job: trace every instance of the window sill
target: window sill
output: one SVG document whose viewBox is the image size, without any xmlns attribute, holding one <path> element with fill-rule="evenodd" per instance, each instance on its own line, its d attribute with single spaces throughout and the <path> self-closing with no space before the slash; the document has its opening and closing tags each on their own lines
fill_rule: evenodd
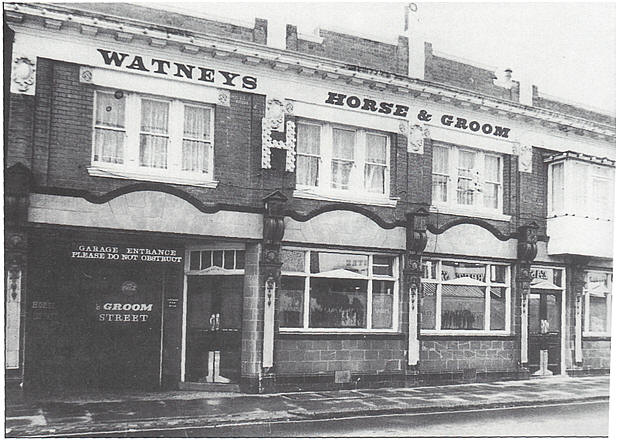
<svg viewBox="0 0 618 441">
<path fill-rule="evenodd" d="M 470 208 L 460 207 L 456 207 L 449 205 L 432 205 L 429 210 L 435 213 L 457 215 L 502 221 L 511 221 L 511 216 L 496 211 L 492 211 Z"/>
<path fill-rule="evenodd" d="M 423 336 L 450 336 L 455 337 L 478 336 L 486 336 L 491 337 L 493 336 L 498 337 L 511 336 L 511 333 L 508 331 L 490 331 L 480 330 L 476 331 L 472 330 L 445 330 L 441 331 L 421 330 L 420 335 Z"/>
<path fill-rule="evenodd" d="M 347 202 L 388 207 L 395 207 L 399 199 L 388 198 L 386 195 L 375 195 L 364 193 L 359 193 L 351 191 L 341 191 L 343 192 L 318 190 L 311 188 L 301 188 L 294 191 L 293 196 L 298 198 L 329 201 L 338 202 Z"/>
<path fill-rule="evenodd" d="M 196 177 L 179 175 L 159 174 L 155 174 L 146 172 L 103 166 L 92 166 L 87 168 L 89 176 L 134 180 L 187 185 L 209 188 L 216 188 L 218 185 L 218 181 L 212 181 L 202 177 Z"/>
<path fill-rule="evenodd" d="M 585 332 L 583 333 L 582 334 L 582 338 L 587 339 L 611 339 L 611 334 L 609 333 L 601 333 L 589 332 Z"/>
<path fill-rule="evenodd" d="M 401 333 L 392 329 L 358 329 L 360 328 L 352 329 L 326 328 L 303 329 L 299 328 L 280 328 L 279 334 L 286 335 L 296 334 L 315 335 L 331 335 L 335 334 L 340 335 L 348 335 L 371 334 L 394 335 L 400 335 Z"/>
</svg>

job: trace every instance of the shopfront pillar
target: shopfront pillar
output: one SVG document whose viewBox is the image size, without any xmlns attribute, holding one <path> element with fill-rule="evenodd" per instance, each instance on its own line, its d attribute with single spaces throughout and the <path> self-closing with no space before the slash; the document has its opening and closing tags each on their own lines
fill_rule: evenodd
<svg viewBox="0 0 618 441">
<path fill-rule="evenodd" d="M 582 337 L 583 329 L 583 315 L 584 293 L 584 289 L 586 278 L 585 269 L 588 259 L 580 256 L 570 258 L 570 289 L 575 302 L 574 307 L 575 316 L 573 345 L 574 349 L 574 362 L 576 368 L 581 368 L 583 361 Z"/>
<path fill-rule="evenodd" d="M 427 235 L 426 233 L 428 212 L 422 208 L 414 212 L 406 213 L 406 254 L 404 272 L 405 288 L 408 293 L 409 310 L 408 331 L 408 366 L 414 366 L 418 365 L 420 353 L 419 328 L 419 296 L 422 291 L 421 281 L 422 273 L 422 255 L 427 243 Z"/>
<path fill-rule="evenodd" d="M 6 170 L 5 181 L 4 205 L 5 213 L 5 248 L 4 263 L 5 285 L 5 377 L 9 388 L 14 384 L 18 385 L 23 382 L 24 324 L 26 300 L 25 296 L 27 264 L 27 244 L 28 239 L 25 227 L 27 220 L 31 179 L 30 169 L 19 163 Z"/>
<path fill-rule="evenodd" d="M 531 278 L 531 265 L 537 254 L 537 233 L 538 225 L 533 222 L 518 228 L 518 259 L 516 281 L 521 313 L 520 344 L 520 360 L 522 367 L 527 367 L 528 359 L 528 309 L 530 290 Z"/>
</svg>

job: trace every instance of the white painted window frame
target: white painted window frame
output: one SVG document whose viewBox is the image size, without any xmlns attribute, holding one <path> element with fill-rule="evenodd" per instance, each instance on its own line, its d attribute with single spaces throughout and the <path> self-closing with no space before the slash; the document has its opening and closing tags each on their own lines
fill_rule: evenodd
<svg viewBox="0 0 618 441">
<path fill-rule="evenodd" d="M 396 200 L 390 199 L 391 151 L 391 134 L 379 130 L 304 118 L 299 118 L 297 124 L 320 126 L 320 149 L 317 186 L 296 184 L 295 197 L 315 199 L 327 199 L 354 202 L 393 206 L 396 204 Z M 332 189 L 333 133 L 333 129 L 341 129 L 355 132 L 354 164 L 351 171 L 349 189 Z M 364 172 L 366 164 L 373 164 L 366 161 L 367 137 L 368 133 L 385 137 L 386 141 L 386 164 L 384 176 L 384 193 L 370 192 L 365 189 Z M 315 156 L 302 153 L 303 156 Z"/>
<path fill-rule="evenodd" d="M 114 93 L 113 89 L 97 88 L 95 92 L 92 123 L 91 165 L 88 169 L 89 175 L 94 176 L 192 185 L 213 188 L 217 186 L 218 182 L 214 180 L 214 118 L 215 106 L 196 102 L 127 91 L 123 91 L 125 103 L 125 117 L 124 128 L 125 140 L 123 164 L 118 164 L 95 160 L 95 137 L 96 123 L 97 97 L 99 92 Z M 141 124 L 141 105 L 142 99 L 165 102 L 170 104 L 169 110 L 167 164 L 167 169 L 139 166 L 139 159 Z M 210 139 L 206 141 L 209 145 L 209 156 L 208 173 L 199 173 L 182 170 L 182 149 L 184 134 L 184 111 L 185 105 L 208 109 L 210 113 Z"/>
<path fill-rule="evenodd" d="M 436 308 L 435 329 L 424 329 L 420 328 L 421 335 L 451 335 L 455 336 L 468 335 L 481 335 L 502 336 L 511 334 L 511 265 L 503 262 L 492 262 L 476 260 L 441 258 L 428 258 L 426 259 L 437 263 L 436 270 L 436 279 L 421 278 L 421 283 L 430 283 L 436 285 Z M 444 281 L 440 280 L 443 261 L 479 264 L 485 264 L 485 300 L 484 329 L 480 330 L 455 330 L 451 329 L 445 330 L 441 329 L 441 319 L 442 287 L 444 285 L 470 286 L 454 281 Z M 491 292 L 491 287 L 505 288 L 505 330 L 490 330 Z M 506 266 L 505 283 L 491 282 L 491 265 Z"/>
<path fill-rule="evenodd" d="M 304 271 L 282 271 L 282 276 L 304 277 L 303 314 L 303 327 L 280 327 L 280 333 L 331 334 L 391 334 L 399 331 L 399 314 L 400 308 L 399 301 L 400 297 L 399 290 L 400 255 L 390 252 L 373 252 L 359 251 L 352 249 L 333 249 L 284 246 L 285 250 L 300 251 L 304 252 Z M 368 256 L 368 276 L 358 275 L 357 279 L 367 280 L 367 315 L 365 328 L 309 328 L 310 294 L 310 277 L 317 278 L 321 277 L 310 272 L 310 259 L 309 253 L 313 251 L 363 255 Z M 373 280 L 393 281 L 393 310 L 392 327 L 387 329 L 372 329 L 372 314 L 373 310 L 372 297 Z M 392 276 L 373 275 L 373 255 L 388 256 L 393 258 Z"/>
<path fill-rule="evenodd" d="M 607 291 L 604 292 L 604 296 L 592 295 L 596 297 L 604 297 L 606 305 L 606 316 L 607 330 L 604 332 L 590 331 L 590 298 L 591 294 L 588 292 L 586 287 L 584 287 L 584 302 L 585 302 L 583 319 L 584 323 L 582 334 L 585 337 L 611 337 L 611 319 L 612 297 L 613 276 L 611 272 L 607 271 L 585 271 L 586 282 L 587 282 L 591 273 L 603 273 L 609 275 L 610 279 L 610 285 Z"/>
<path fill-rule="evenodd" d="M 437 211 L 448 213 L 457 214 L 483 216 L 494 219 L 503 220 L 507 220 L 511 217 L 503 214 L 504 183 L 504 156 L 495 152 L 464 146 L 456 146 L 449 144 L 434 141 L 434 145 L 446 149 L 448 153 L 447 202 L 435 200 L 432 193 L 432 206 Z M 458 179 L 459 157 L 459 152 L 471 152 L 475 154 L 474 163 L 474 169 L 478 174 L 478 184 L 482 190 L 474 195 L 474 201 L 473 205 L 457 204 L 457 185 Z M 484 207 L 483 189 L 486 182 L 499 184 L 498 206 L 496 209 Z M 497 157 L 499 160 L 499 182 L 490 181 L 485 175 L 485 156 Z M 445 173 L 435 173 L 436 175 L 445 176 Z M 433 169 L 432 172 L 432 181 L 434 174 Z"/>
</svg>

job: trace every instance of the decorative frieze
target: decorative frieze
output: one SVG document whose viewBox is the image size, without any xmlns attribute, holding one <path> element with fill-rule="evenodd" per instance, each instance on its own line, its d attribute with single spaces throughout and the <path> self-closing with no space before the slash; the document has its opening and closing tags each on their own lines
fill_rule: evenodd
<svg viewBox="0 0 618 441">
<path fill-rule="evenodd" d="M 295 168 L 295 158 L 296 138 L 295 125 L 294 121 L 289 121 L 285 122 L 285 114 L 293 114 L 293 104 L 282 99 L 274 98 L 267 99 L 266 111 L 266 115 L 262 120 L 262 169 L 271 169 L 271 149 L 276 148 L 286 150 L 286 161 L 285 170 L 289 172 L 294 172 Z M 273 134 L 276 132 L 284 132 L 285 140 L 280 140 L 274 139 Z"/>
</svg>

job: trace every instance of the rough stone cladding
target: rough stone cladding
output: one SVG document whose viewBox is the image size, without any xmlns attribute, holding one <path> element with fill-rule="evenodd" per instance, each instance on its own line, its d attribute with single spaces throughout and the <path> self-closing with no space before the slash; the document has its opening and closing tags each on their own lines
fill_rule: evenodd
<svg viewBox="0 0 618 441">
<path fill-rule="evenodd" d="M 341 370 L 348 370 L 354 373 L 377 373 L 387 371 L 400 371 L 405 368 L 405 342 L 402 336 L 401 340 L 373 338 L 369 339 L 348 339 L 344 335 L 340 339 L 324 340 L 304 339 L 300 337 L 296 339 L 278 339 L 275 343 L 276 374 L 283 374 L 331 373 Z"/>
<path fill-rule="evenodd" d="M 79 66 L 68 63 L 39 59 L 37 74 L 37 95 L 33 101 L 22 95 L 11 95 L 11 106 L 14 111 L 10 120 L 11 142 L 9 148 L 10 164 L 20 161 L 32 166 L 36 186 L 63 188 L 102 194 L 139 181 L 94 177 L 88 175 L 87 168 L 91 162 L 94 86 L 80 83 L 78 78 Z M 220 182 L 216 189 L 174 185 L 205 202 L 218 202 L 231 204 L 258 205 L 264 195 L 260 185 L 260 169 L 261 119 L 264 113 L 264 97 L 232 91 L 230 99 L 231 107 L 215 106 L 215 179 Z"/>
<path fill-rule="evenodd" d="M 451 340 L 430 340 L 430 337 L 426 337 L 421 341 L 420 362 L 420 373 L 431 373 L 450 372 L 467 369 L 474 369 L 481 372 L 500 371 L 513 371 L 517 369 L 518 351 L 518 343 L 514 340 L 477 340 L 469 338 L 461 338 L 455 337 Z"/>
<path fill-rule="evenodd" d="M 593 340 L 584 338 L 582 343 L 583 363 L 583 369 L 609 369 L 610 367 L 611 356 L 610 352 L 611 340 Z"/>
<path fill-rule="evenodd" d="M 408 41 L 406 37 L 399 36 L 397 44 L 390 44 L 376 41 L 352 35 L 321 29 L 319 36 L 323 38 L 322 43 L 299 39 L 296 26 L 288 25 L 286 46 L 288 50 L 314 55 L 348 63 L 354 66 L 359 66 L 403 75 L 407 74 Z"/>
<path fill-rule="evenodd" d="M 60 6 L 82 9 L 90 14 L 99 14 L 109 19 L 110 16 L 133 19 L 148 23 L 154 28 L 162 27 L 174 33 L 190 34 L 194 32 L 219 36 L 262 44 L 266 44 L 266 20 L 256 19 L 254 28 L 250 28 L 233 24 L 196 17 L 142 6 L 134 4 L 120 3 L 73 3 L 69 4 L 56 4 Z"/>
<path fill-rule="evenodd" d="M 432 44 L 425 43 L 425 80 L 429 81 L 433 81 L 471 91 L 479 92 L 485 95 L 517 102 L 519 99 L 519 83 L 516 81 L 512 89 L 508 89 L 494 85 L 495 72 L 469 64 L 433 55 Z"/>
</svg>

